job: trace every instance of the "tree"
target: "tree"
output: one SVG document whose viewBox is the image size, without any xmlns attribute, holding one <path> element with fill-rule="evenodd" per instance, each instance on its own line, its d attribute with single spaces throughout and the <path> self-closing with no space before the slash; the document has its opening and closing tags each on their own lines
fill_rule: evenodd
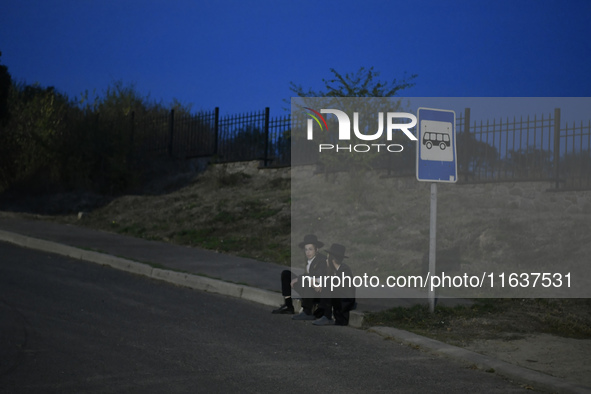
<svg viewBox="0 0 591 394">
<path fill-rule="evenodd" d="M 9 93 L 12 83 L 11 75 L 10 75 L 6 66 L 0 64 L 0 125 L 6 121 L 8 117 L 8 103 Z M 2 55 L 0 51 L 0 59 Z"/>
<path fill-rule="evenodd" d="M 405 76 L 400 83 L 395 79 L 390 82 L 383 82 L 376 79 L 381 75 L 371 67 L 368 69 L 361 67 L 356 73 L 347 73 L 343 75 L 332 68 L 329 69 L 334 76 L 330 79 L 322 79 L 326 90 L 316 91 L 311 89 L 305 90 L 300 86 L 290 81 L 290 90 L 300 97 L 396 97 L 399 91 L 412 87 L 416 84 L 412 81 L 417 77 L 417 74 L 413 74 L 408 77 Z"/>
</svg>

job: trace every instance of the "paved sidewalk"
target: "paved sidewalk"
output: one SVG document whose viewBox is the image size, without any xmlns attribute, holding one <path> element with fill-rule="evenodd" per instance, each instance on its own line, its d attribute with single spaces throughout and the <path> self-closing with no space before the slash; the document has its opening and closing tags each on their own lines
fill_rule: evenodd
<svg viewBox="0 0 591 394">
<path fill-rule="evenodd" d="M 279 279 L 281 271 L 287 268 L 281 265 L 217 253 L 199 248 L 187 247 L 146 240 L 75 226 L 43 221 L 25 220 L 8 214 L 0 215 L 0 241 L 9 242 L 22 246 L 64 255 L 97 263 L 181 285 L 241 298 L 271 306 L 278 306 L 282 301 Z M 399 330 L 387 328 L 373 328 L 372 331 L 389 338 L 415 346 L 438 355 L 452 358 L 471 366 L 475 365 L 485 370 L 493 369 L 499 374 L 521 383 L 552 392 L 591 392 L 591 388 L 580 386 L 555 377 L 503 362 L 463 349 Z M 351 326 L 361 327 L 363 322 L 363 311 L 383 310 L 395 306 L 407 306 L 426 301 L 422 299 L 362 299 L 358 300 L 358 309 L 351 315 Z M 456 303 L 462 300 L 440 300 L 446 303 Z"/>
</svg>

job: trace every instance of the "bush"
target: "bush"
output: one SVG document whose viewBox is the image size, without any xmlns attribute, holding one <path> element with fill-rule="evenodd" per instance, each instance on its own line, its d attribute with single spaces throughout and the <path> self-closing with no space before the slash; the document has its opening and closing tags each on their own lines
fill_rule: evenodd
<svg viewBox="0 0 591 394">
<path fill-rule="evenodd" d="M 116 82 L 105 91 L 104 97 L 91 100 L 87 91 L 79 100 L 69 100 L 67 96 L 50 87 L 45 88 L 38 85 L 11 84 L 8 92 L 9 96 L 6 121 L 0 123 L 0 191 L 14 189 L 26 192 L 76 190 L 86 190 L 109 194 L 116 194 L 127 191 L 137 186 L 142 172 L 134 166 L 132 158 L 133 138 L 132 114 L 160 117 L 165 116 L 170 110 L 140 95 L 132 84 L 127 86 L 120 82 Z M 189 112 L 176 101 L 172 104 L 178 113 Z"/>
</svg>

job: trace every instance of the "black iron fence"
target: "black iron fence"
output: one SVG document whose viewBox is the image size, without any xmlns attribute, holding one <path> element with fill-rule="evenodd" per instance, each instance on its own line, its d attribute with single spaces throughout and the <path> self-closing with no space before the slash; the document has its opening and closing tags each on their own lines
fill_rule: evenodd
<svg viewBox="0 0 591 394">
<path fill-rule="evenodd" d="M 290 166 L 289 143 L 290 117 L 286 116 L 271 119 L 269 107 L 259 112 L 219 117 L 219 107 L 213 111 L 200 113 L 196 115 L 176 114 L 173 109 L 167 116 L 155 116 L 138 119 L 132 114 L 133 156 L 137 162 L 165 156 L 183 159 L 202 157 L 211 157 L 218 162 L 226 162 L 252 160 L 261 160 L 264 166 Z"/>
<path fill-rule="evenodd" d="M 515 181 L 552 181 L 557 189 L 591 189 L 591 121 L 561 125 L 561 111 L 558 107 L 553 113 L 509 119 L 497 119 L 471 122 L 469 107 L 456 119 L 457 137 L 458 165 L 460 179 L 466 182 Z"/>
<path fill-rule="evenodd" d="M 470 108 L 466 108 L 456 119 L 459 182 L 529 181 L 551 181 L 557 189 L 591 189 L 591 121 L 561 125 L 560 109 L 556 109 L 553 114 L 535 115 L 510 119 L 472 120 L 470 116 Z M 290 141 L 291 120 L 289 115 L 271 118 L 269 108 L 259 112 L 220 117 L 218 107 L 213 111 L 195 115 L 177 114 L 172 110 L 168 115 L 137 119 L 131 114 L 132 155 L 137 162 L 164 156 L 182 159 L 201 157 L 210 157 L 217 162 L 227 162 L 249 160 L 260 160 L 263 167 L 292 165 Z M 386 169 L 391 175 L 405 176 L 414 174 L 415 163 L 414 156 L 415 144 L 407 144 L 404 155 L 395 154 L 379 155 L 374 163 L 375 167 Z M 316 164 L 319 155 L 311 155 L 306 162 L 296 164 Z"/>
</svg>

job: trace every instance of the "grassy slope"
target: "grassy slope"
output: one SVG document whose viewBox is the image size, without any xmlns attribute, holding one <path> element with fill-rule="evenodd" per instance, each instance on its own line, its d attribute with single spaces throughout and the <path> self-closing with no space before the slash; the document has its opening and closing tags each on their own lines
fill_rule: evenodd
<svg viewBox="0 0 591 394">
<path fill-rule="evenodd" d="M 222 252 L 285 264 L 289 264 L 289 252 L 290 220 L 289 203 L 290 195 L 289 180 L 256 178 L 241 173 L 229 174 L 224 171 L 218 170 L 209 172 L 195 180 L 192 184 L 169 194 L 150 196 L 126 196 L 116 199 L 108 205 L 94 211 L 78 223 L 86 226 L 144 238 L 191 246 L 197 246 Z"/>
</svg>

